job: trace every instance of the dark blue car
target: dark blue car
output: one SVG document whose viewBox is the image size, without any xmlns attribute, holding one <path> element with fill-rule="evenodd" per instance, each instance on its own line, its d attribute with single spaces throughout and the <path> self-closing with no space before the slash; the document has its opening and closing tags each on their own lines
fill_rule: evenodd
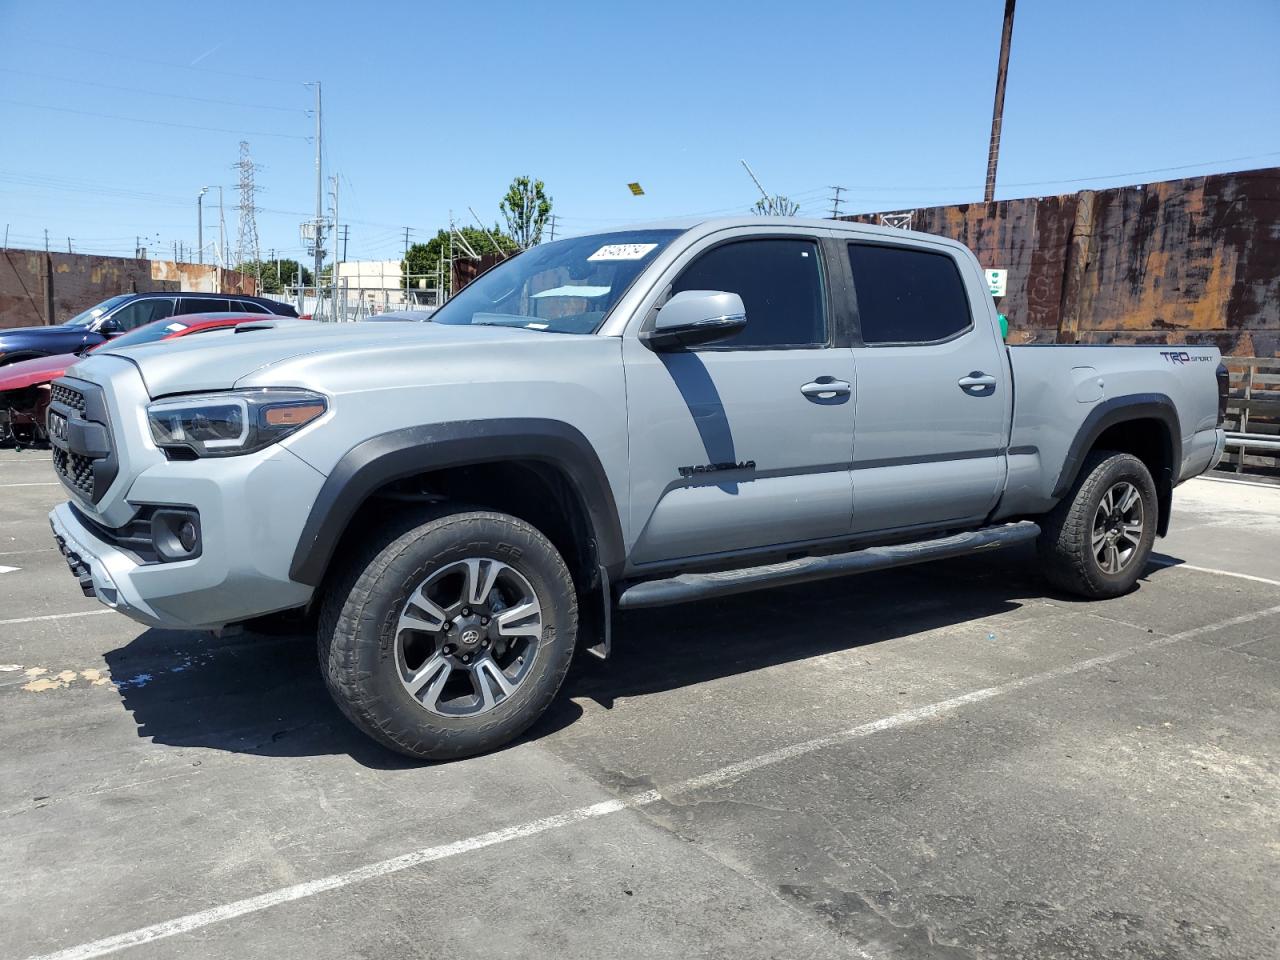
<svg viewBox="0 0 1280 960">
<path fill-rule="evenodd" d="M 252 296 L 186 292 L 153 292 L 119 295 L 101 302 L 60 325 L 4 329 L 0 329 L 0 366 L 42 356 L 75 352 L 153 321 L 177 315 L 241 312 L 297 317 L 296 310 L 288 304 Z"/>
</svg>

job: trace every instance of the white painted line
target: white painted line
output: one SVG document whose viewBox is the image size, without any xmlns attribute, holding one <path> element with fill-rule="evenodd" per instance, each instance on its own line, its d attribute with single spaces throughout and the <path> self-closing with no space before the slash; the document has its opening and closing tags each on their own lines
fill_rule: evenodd
<svg viewBox="0 0 1280 960">
<path fill-rule="evenodd" d="M 1148 562 L 1160 567 L 1170 569 L 1182 569 L 1262 583 L 1275 586 L 1280 586 L 1280 580 L 1273 579 L 1214 568 L 1204 567 L 1173 560 L 1165 560 L 1153 559 Z"/>
<path fill-rule="evenodd" d="M 1213 482 L 1227 483 L 1244 485 L 1269 489 L 1280 489 L 1274 484 L 1256 480 L 1237 479 L 1231 478 L 1206 475 L 1202 475 L 1195 479 L 1201 479 Z"/>
<path fill-rule="evenodd" d="M 20 459 L 8 459 L 0 460 L 0 467 L 9 464 L 18 464 L 34 462 L 51 462 L 53 457 L 35 457 L 27 458 L 25 457 Z"/>
<path fill-rule="evenodd" d="M 0 620 L 0 625 L 10 625 L 82 617 L 108 614 L 116 612 L 109 608 L 58 614 L 44 615 L 12 619 Z"/>
<path fill-rule="evenodd" d="M 8 566 L 0 565 L 0 574 L 4 574 L 18 571 L 22 568 L 12 566 Z"/>
<path fill-rule="evenodd" d="M 898 713 L 820 738 L 805 741 L 723 767 L 659 790 L 651 790 L 623 799 L 611 800 L 446 844 L 426 848 L 336 874 L 279 889 L 28 960 L 86 960 L 188 932 L 286 903 L 506 842 L 517 840 L 629 809 L 638 809 L 682 793 L 722 786 L 750 772 L 883 731 L 931 719 L 973 703 L 977 703 L 1043 683 L 1061 679 L 1144 652 L 1280 613 L 1279 605 L 1219 622 L 1154 639 L 1145 643 Z"/>
<path fill-rule="evenodd" d="M 0 483 L 0 487 L 25 487 L 48 486 L 61 486 L 61 483 L 57 481 L 52 481 L 48 482 L 30 482 L 8 483 Z"/>
</svg>

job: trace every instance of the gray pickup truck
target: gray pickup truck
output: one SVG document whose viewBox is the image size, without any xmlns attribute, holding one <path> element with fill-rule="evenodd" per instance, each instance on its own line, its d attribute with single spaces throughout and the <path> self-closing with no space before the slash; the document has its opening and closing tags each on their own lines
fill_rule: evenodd
<svg viewBox="0 0 1280 960">
<path fill-rule="evenodd" d="M 494 748 L 525 731 L 554 699 L 577 646 L 607 657 L 613 610 L 691 601 L 1036 541 L 1047 579 L 1061 590 L 1096 599 L 1131 589 L 1168 522 L 1173 486 L 1214 466 L 1222 455 L 1226 379 L 1217 350 L 1209 347 L 1005 346 L 980 265 L 964 246 L 932 236 L 839 222 L 748 218 L 664 223 L 545 243 L 504 262 L 466 287 L 425 324 L 313 325 L 264 318 L 222 334 L 88 357 L 54 385 L 49 424 L 55 467 L 72 498 L 50 514 L 55 539 L 86 592 L 146 625 L 210 629 L 292 616 L 316 626 L 323 678 L 346 716 L 383 745 L 419 758 L 455 758 Z"/>
</svg>

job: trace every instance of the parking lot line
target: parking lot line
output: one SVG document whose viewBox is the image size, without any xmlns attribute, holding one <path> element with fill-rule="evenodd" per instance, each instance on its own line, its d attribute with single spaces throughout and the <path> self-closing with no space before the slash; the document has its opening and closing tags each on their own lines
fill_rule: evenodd
<svg viewBox="0 0 1280 960">
<path fill-rule="evenodd" d="M 1176 560 L 1169 560 L 1153 559 L 1149 562 L 1162 568 L 1183 569 L 1204 573 L 1240 579 L 1276 586 L 1280 586 L 1280 580 L 1273 579 L 1215 568 L 1211 568 L 1189 564 Z"/>
<path fill-rule="evenodd" d="M 0 487 L 26 487 L 49 486 L 59 486 L 61 482 L 55 481 L 50 481 L 46 482 L 29 482 L 7 483 L 0 484 Z"/>
<path fill-rule="evenodd" d="M 1279 605 L 1157 638 L 1144 643 L 893 714 L 830 735 L 795 743 L 674 784 L 621 799 L 610 800 L 453 842 L 422 849 L 332 875 L 278 889 L 28 960 L 87 960 L 167 938 L 277 906 L 430 863 L 631 809 L 638 809 L 681 794 L 724 785 L 754 771 L 884 731 L 939 717 L 971 704 L 982 702 L 1040 684 L 1055 681 L 1139 654 L 1280 613 Z"/>
<path fill-rule="evenodd" d="M 0 620 L 0 625 L 11 625 L 53 620 L 100 615 L 117 612 L 109 608 L 102 608 L 93 610 L 54 614 Z"/>
</svg>

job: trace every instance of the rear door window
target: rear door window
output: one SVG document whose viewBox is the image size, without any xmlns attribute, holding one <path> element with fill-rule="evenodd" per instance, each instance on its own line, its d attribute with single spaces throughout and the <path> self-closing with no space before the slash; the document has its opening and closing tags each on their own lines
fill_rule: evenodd
<svg viewBox="0 0 1280 960">
<path fill-rule="evenodd" d="M 863 342 L 868 345 L 885 344 L 923 344 L 946 340 L 968 329 L 972 324 L 969 302 L 957 265 L 950 255 L 919 249 L 879 244 L 851 243 L 848 248 Z"/>
<path fill-rule="evenodd" d="M 194 314 L 201 314 L 221 312 L 231 312 L 232 308 L 230 300 L 223 298 L 182 298 L 180 302 L 179 313 L 183 315 Z"/>
<path fill-rule="evenodd" d="M 242 312 L 257 314 L 269 314 L 270 312 L 264 307 L 255 302 L 246 300 L 239 300 L 234 302 Z"/>
</svg>

